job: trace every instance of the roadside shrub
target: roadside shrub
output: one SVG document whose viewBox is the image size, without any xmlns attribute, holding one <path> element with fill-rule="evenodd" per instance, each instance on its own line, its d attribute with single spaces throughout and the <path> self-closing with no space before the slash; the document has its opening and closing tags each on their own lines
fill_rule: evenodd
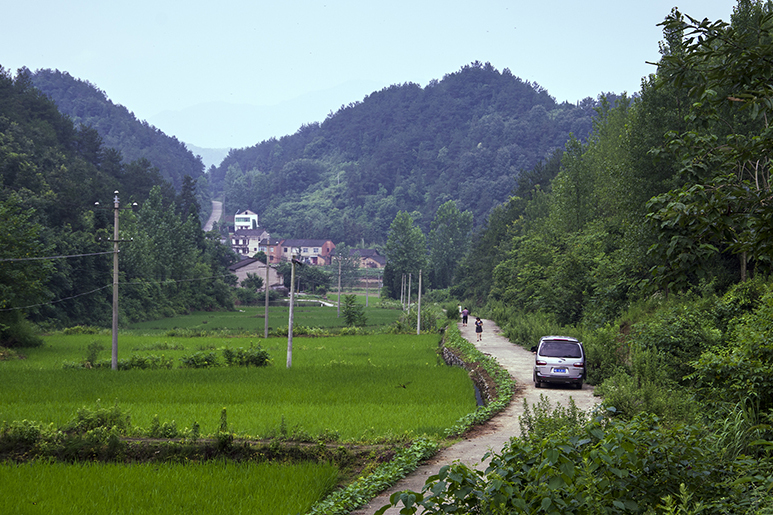
<svg viewBox="0 0 773 515">
<path fill-rule="evenodd" d="M 598 385 L 623 370 L 628 359 L 628 352 L 627 345 L 623 340 L 616 326 L 609 324 L 605 326 L 583 335 L 583 343 L 586 355 L 586 369 L 587 375 L 586 380 L 589 384 Z"/>
<path fill-rule="evenodd" d="M 3 317 L 0 317 L 0 343 L 7 348 L 33 348 L 43 346 L 44 342 L 42 338 L 38 336 L 37 331 L 32 323 L 20 312 L 6 312 Z"/>
<path fill-rule="evenodd" d="M 726 335 L 726 341 L 733 335 L 735 327 L 739 324 L 743 324 L 743 317 L 756 311 L 760 307 L 763 298 L 770 290 L 769 279 L 756 274 L 754 278 L 734 285 L 714 304 L 713 310 L 717 327 Z"/>
<path fill-rule="evenodd" d="M 421 311 L 421 319 L 420 332 L 436 332 L 445 325 L 447 318 L 441 308 L 433 304 L 422 304 Z M 417 305 L 414 304 L 411 309 L 403 314 L 400 319 L 390 326 L 389 332 L 396 334 L 405 333 L 415 333 L 417 326 L 417 318 L 418 314 Z"/>
<path fill-rule="evenodd" d="M 453 321 L 460 320 L 461 316 L 459 309 L 459 304 L 455 302 L 447 302 L 443 307 L 445 314 L 448 319 Z"/>
<path fill-rule="evenodd" d="M 421 492 L 402 491 L 392 495 L 390 505 L 404 504 L 403 514 L 425 513 L 430 514 L 463 513 L 504 513 L 587 514 L 652 513 L 666 497 L 679 497 L 681 485 L 713 513 L 733 512 L 739 504 L 750 505 L 746 483 L 735 484 L 734 464 L 721 461 L 710 451 L 703 428 L 691 426 L 662 427 L 655 416 L 647 415 L 628 421 L 605 419 L 599 416 L 582 428 L 582 435 L 563 429 L 539 439 L 514 438 L 501 452 L 489 452 L 490 463 L 485 472 L 471 469 L 462 463 L 443 466 L 437 474 L 429 477 Z"/>
<path fill-rule="evenodd" d="M 715 328 L 707 307 L 700 302 L 668 308 L 655 314 L 650 321 L 634 325 L 630 334 L 630 346 L 640 345 L 645 348 L 656 349 L 662 353 L 664 371 L 668 372 L 668 378 L 683 384 L 689 384 L 685 377 L 694 371 L 693 367 L 690 363 L 698 359 L 703 351 L 711 348 L 721 341 L 721 332 Z"/>
<path fill-rule="evenodd" d="M 569 404 L 566 408 L 558 402 L 553 407 L 545 394 L 540 394 L 540 401 L 530 408 L 525 399 L 523 415 L 519 418 L 520 434 L 523 439 L 536 443 L 540 440 L 560 430 L 565 430 L 570 434 L 582 435 L 584 428 L 590 420 L 590 414 L 579 409 L 576 405 L 573 398 L 569 397 Z"/>
<path fill-rule="evenodd" d="M 711 350 L 704 353 L 693 364 L 695 372 L 687 378 L 697 387 L 699 398 L 714 409 L 721 409 L 723 405 L 733 406 L 747 402 L 750 398 L 758 407 L 760 414 L 773 410 L 773 293 L 768 293 L 760 300 L 759 308 L 736 322 L 730 340 L 725 348 Z"/>
<path fill-rule="evenodd" d="M 42 432 L 40 423 L 24 419 L 20 421 L 13 421 L 7 426 L 3 428 L 2 435 L 3 446 L 12 448 L 15 447 L 29 448 L 37 444 L 41 436 Z"/>
<path fill-rule="evenodd" d="M 66 335 L 96 334 L 100 334 L 104 330 L 97 327 L 89 326 L 77 325 L 75 326 L 69 327 L 62 330 L 62 333 Z"/>
<path fill-rule="evenodd" d="M 235 349 L 227 348 L 223 348 L 223 356 L 227 366 L 243 366 L 247 367 L 252 366 L 267 366 L 270 362 L 270 357 L 267 351 L 263 349 L 260 345 L 252 346 L 246 349 L 240 347 Z"/>
<path fill-rule="evenodd" d="M 147 431 L 147 436 L 151 438 L 176 438 L 179 434 L 175 421 L 160 423 L 158 415 L 154 415 L 150 428 Z"/>
<path fill-rule="evenodd" d="M 458 308 L 459 302 L 456 302 L 451 296 L 449 287 L 444 289 L 436 289 L 426 292 L 422 292 L 422 302 L 426 301 L 429 302 L 443 304 L 453 304 L 458 313 Z"/>
<path fill-rule="evenodd" d="M 554 335 L 577 336 L 559 325 L 554 315 L 540 312 L 527 313 L 523 312 L 512 313 L 507 318 L 502 317 L 503 313 L 497 314 L 497 310 L 493 310 L 492 315 L 494 319 L 503 329 L 504 335 L 512 342 L 528 349 L 537 344 L 541 336 Z"/>
<path fill-rule="evenodd" d="M 216 353 L 212 352 L 199 351 L 191 355 L 183 356 L 180 359 L 182 368 L 206 368 L 215 367 L 219 365 Z"/>
<path fill-rule="evenodd" d="M 367 330 L 362 327 L 352 326 L 342 327 L 339 334 L 343 336 L 359 335 L 367 333 Z"/>
<path fill-rule="evenodd" d="M 118 359 L 116 364 L 118 370 L 145 369 L 171 369 L 174 365 L 174 360 L 170 357 L 150 355 L 136 355 L 136 354 L 127 359 Z M 70 362 L 66 361 L 61 365 L 65 369 L 108 369 L 112 368 L 112 359 L 105 359 L 92 362 L 88 358 L 81 362 Z M 92 357 L 96 357 L 96 353 Z"/>
<path fill-rule="evenodd" d="M 238 305 L 259 305 L 259 300 L 258 293 L 254 290 L 243 288 L 237 288 L 234 290 L 235 304 Z"/>
<path fill-rule="evenodd" d="M 102 408 L 99 399 L 94 410 L 84 407 L 78 410 L 74 419 L 64 426 L 63 430 L 68 433 L 84 434 L 96 428 L 111 428 L 115 427 L 125 435 L 131 426 L 129 413 L 124 413 L 116 402 L 112 408 Z"/>
</svg>

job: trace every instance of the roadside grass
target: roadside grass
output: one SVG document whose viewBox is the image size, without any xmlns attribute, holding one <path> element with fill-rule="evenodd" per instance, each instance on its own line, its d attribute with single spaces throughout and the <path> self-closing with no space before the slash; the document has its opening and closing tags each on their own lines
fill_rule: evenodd
<svg viewBox="0 0 773 515">
<path fill-rule="evenodd" d="M 331 438 L 344 442 L 376 442 L 406 440 L 422 434 L 441 438 L 445 429 L 476 407 L 474 389 L 464 369 L 446 366 L 437 354 L 438 335 L 374 335 L 294 339 L 291 369 L 286 367 L 287 338 L 173 338 L 119 334 L 119 356 L 161 354 L 179 363 L 179 358 L 207 348 L 216 354 L 224 348 L 244 348 L 260 344 L 274 360 L 269 367 L 150 370 L 62 369 L 63 362 L 84 360 L 87 346 L 95 341 L 103 344 L 102 358 L 110 357 L 110 335 L 46 335 L 46 346 L 26 351 L 26 359 L 0 362 L 3 380 L 0 423 L 26 419 L 62 426 L 72 420 L 79 409 L 117 405 L 131 416 L 132 428 L 139 434 L 156 421 L 175 424 L 180 431 L 198 425 L 202 434 L 214 434 L 220 426 L 222 409 L 226 409 L 229 432 L 249 438 L 296 437 L 302 439 Z"/>
<path fill-rule="evenodd" d="M 161 332 L 179 328 L 212 331 L 222 331 L 254 333 L 263 336 L 265 310 L 264 306 L 240 306 L 237 311 L 215 312 L 196 312 L 171 318 L 129 324 L 128 329 L 135 333 Z M 302 302 L 294 307 L 294 324 L 298 326 L 325 328 L 341 328 L 346 326 L 344 316 L 338 317 L 338 307 L 304 305 Z M 401 310 L 375 307 L 368 307 L 365 312 L 367 319 L 367 327 L 373 329 L 391 324 L 400 318 L 402 314 Z M 288 326 L 289 318 L 289 307 L 272 305 L 269 309 L 269 330 Z"/>
<path fill-rule="evenodd" d="M 0 513 L 26 514 L 47 513 L 88 515 L 110 513 L 120 514 L 139 513 L 168 514 L 287 514 L 306 513 L 312 505 L 329 492 L 337 483 L 339 472 L 334 465 L 309 463 L 294 464 L 214 461 L 194 464 L 166 463 L 120 464 L 90 462 L 74 464 L 36 462 L 0 465 L 0 482 L 3 492 L 0 496 Z"/>
</svg>

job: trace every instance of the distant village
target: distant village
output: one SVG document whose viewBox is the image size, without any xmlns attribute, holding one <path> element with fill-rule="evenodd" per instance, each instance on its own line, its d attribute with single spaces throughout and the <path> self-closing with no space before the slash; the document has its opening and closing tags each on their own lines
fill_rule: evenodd
<svg viewBox="0 0 773 515">
<path fill-rule="evenodd" d="M 270 233 L 264 228 L 260 227 L 258 214 L 249 210 L 237 211 L 232 217 L 225 215 L 223 222 L 228 228 L 228 239 L 230 246 L 239 257 L 240 261 L 231 265 L 228 269 L 237 276 L 240 284 L 250 274 L 256 274 L 265 279 L 266 265 L 254 257 L 262 251 L 267 257 L 268 264 L 277 264 L 290 261 L 291 256 L 306 264 L 314 266 L 331 265 L 335 254 L 335 245 L 331 240 L 313 239 L 271 238 Z M 359 256 L 359 268 L 382 269 L 386 264 L 386 258 L 375 249 L 350 249 L 350 256 Z M 268 286 L 271 288 L 283 285 L 283 278 L 275 268 L 269 268 Z"/>
</svg>

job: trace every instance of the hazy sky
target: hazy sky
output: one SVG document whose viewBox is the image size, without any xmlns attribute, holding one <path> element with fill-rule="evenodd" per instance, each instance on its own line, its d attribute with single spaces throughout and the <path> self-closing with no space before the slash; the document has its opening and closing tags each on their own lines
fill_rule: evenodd
<svg viewBox="0 0 773 515">
<path fill-rule="evenodd" d="M 694 18 L 730 19 L 735 0 L 465 0 L 315 1 L 281 0 L 196 1 L 142 0 L 119 2 L 100 0 L 48 1 L 28 0 L 5 3 L 0 28 L 0 65 L 14 73 L 18 67 L 58 69 L 98 86 L 113 102 L 124 105 L 138 117 L 187 142 L 202 146 L 243 146 L 256 143 L 254 136 L 212 125 L 208 132 L 194 137 L 208 141 L 189 141 L 182 126 L 174 129 L 162 127 L 163 114 L 213 103 L 227 103 L 242 106 L 275 106 L 315 92 L 339 91 L 339 97 L 319 95 L 316 103 L 305 104 L 302 121 L 293 120 L 275 136 L 293 132 L 303 122 L 322 121 L 328 113 L 393 83 L 415 82 L 423 86 L 474 61 L 489 62 L 500 71 L 507 67 L 517 77 L 542 85 L 556 100 L 573 102 L 602 92 L 633 93 L 640 89 L 641 78 L 655 69 L 645 61 L 658 61 L 662 31 L 658 25 L 675 5 Z"/>
</svg>

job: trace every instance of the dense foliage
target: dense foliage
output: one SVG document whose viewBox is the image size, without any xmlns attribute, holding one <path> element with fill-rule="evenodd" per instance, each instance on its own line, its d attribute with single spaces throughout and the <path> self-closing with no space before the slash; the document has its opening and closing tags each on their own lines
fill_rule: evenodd
<svg viewBox="0 0 773 515">
<path fill-rule="evenodd" d="M 3 299 L 0 308 L 0 339 L 5 346 L 35 344 L 35 339 L 25 325 L 25 313 L 32 322 L 65 326 L 78 324 L 109 325 L 111 310 L 113 211 L 114 191 L 120 191 L 121 208 L 139 203 L 137 212 L 121 209 L 121 238 L 134 241 L 121 243 L 120 303 L 122 318 L 135 320 L 198 309 L 230 306 L 232 301 L 223 276 L 234 255 L 215 239 L 207 239 L 200 229 L 196 185 L 190 176 L 183 177 L 180 195 L 145 158 L 125 164 L 118 151 L 103 146 L 96 130 L 82 125 L 76 128 L 71 120 L 59 112 L 55 104 L 32 85 L 29 74 L 21 73 L 15 79 L 0 67 L 0 211 L 3 215 L 4 230 L 0 236 L 0 287 Z M 96 201 L 106 208 L 95 208 Z"/>
<path fill-rule="evenodd" d="M 129 162 L 144 158 L 157 168 L 164 179 L 172 184 L 177 191 L 181 190 L 185 175 L 195 179 L 204 178 L 204 166 L 200 158 L 187 149 L 184 144 L 172 136 L 168 136 L 145 121 L 140 121 L 124 106 L 115 104 L 108 98 L 106 93 L 87 81 L 76 79 L 67 73 L 57 70 L 43 69 L 33 72 L 23 69 L 19 73 L 27 74 L 32 84 L 54 101 L 60 112 L 68 116 L 76 126 L 84 125 L 94 129 L 105 147 L 117 150 L 125 161 Z"/>
<path fill-rule="evenodd" d="M 426 234 L 437 208 L 453 199 L 461 211 L 469 211 L 480 225 L 492 208 L 506 199 L 519 172 L 532 167 L 555 149 L 562 148 L 571 134 L 584 141 L 590 133 L 596 102 L 588 98 L 578 105 L 558 104 L 544 89 L 513 76 L 509 69 L 499 72 L 489 64 L 475 62 L 422 88 L 415 84 L 392 85 L 332 114 L 322 123 L 304 126 L 293 135 L 261 142 L 253 147 L 232 151 L 211 175 L 213 190 L 225 193 L 225 212 L 248 208 L 261 213 L 261 222 L 277 234 L 330 239 L 354 244 L 364 241 L 384 244 L 389 225 L 399 211 L 421 213 L 416 221 Z"/>
<path fill-rule="evenodd" d="M 517 510 L 569 513 L 769 513 L 773 473 L 770 457 L 773 415 L 770 374 L 773 282 L 770 278 L 770 157 L 773 147 L 769 124 L 773 110 L 769 81 L 773 50 L 773 3 L 739 0 L 730 23 L 695 20 L 675 10 L 666 18 L 657 73 L 644 79 L 640 96 L 611 105 L 602 101 L 588 142 L 571 139 L 561 152 L 519 177 L 511 199 L 496 209 L 474 236 L 451 293 L 489 311 L 512 341 L 528 347 L 544 334 L 569 334 L 585 341 L 589 380 L 609 408 L 609 424 L 598 419 L 577 432 L 558 427 L 514 441 L 509 448 L 493 456 L 487 475 L 454 465 L 432 478 L 423 493 L 405 493 L 394 499 L 431 514 L 450 511 L 495 513 Z"/>
</svg>

